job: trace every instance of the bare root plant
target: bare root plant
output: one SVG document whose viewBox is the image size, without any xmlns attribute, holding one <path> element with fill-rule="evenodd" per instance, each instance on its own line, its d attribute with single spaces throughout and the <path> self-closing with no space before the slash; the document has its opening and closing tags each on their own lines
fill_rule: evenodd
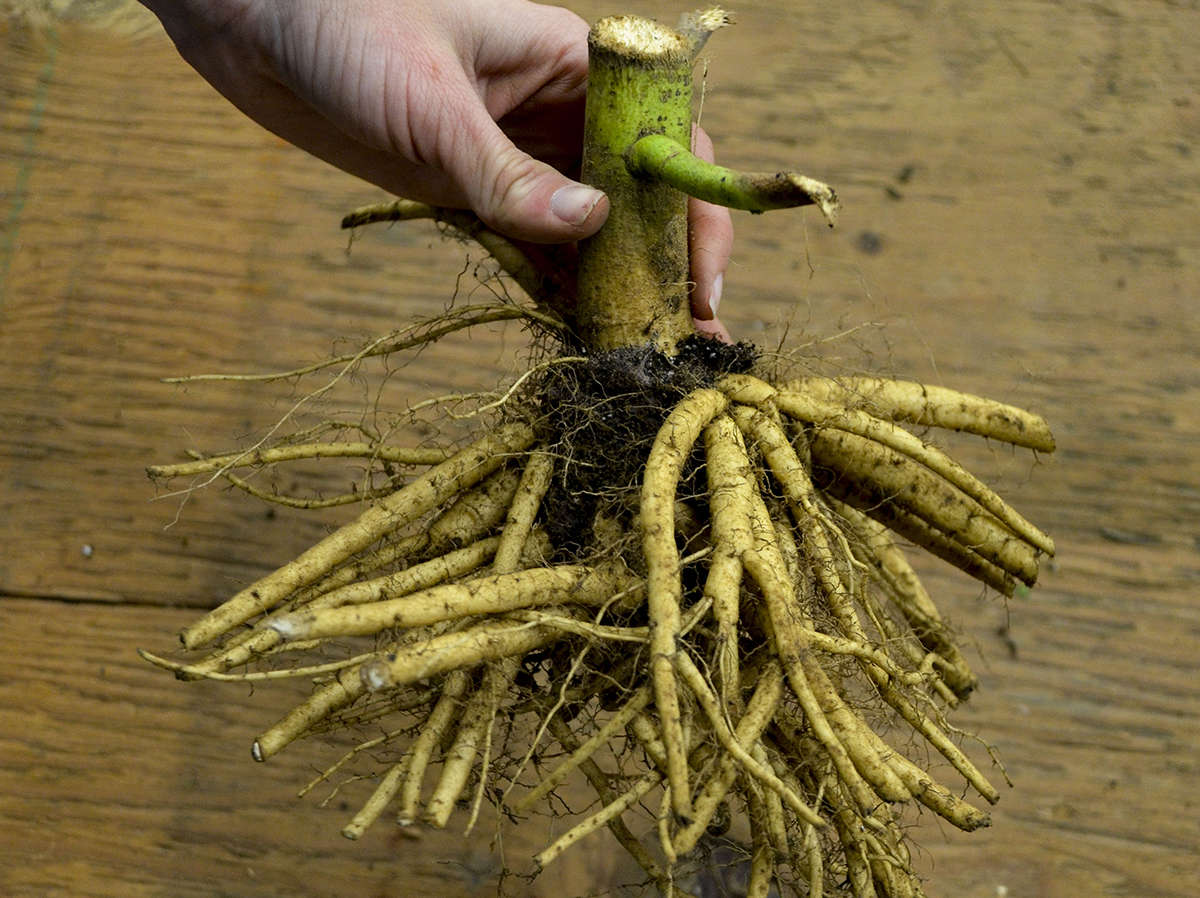
<svg viewBox="0 0 1200 898">
<path fill-rule="evenodd" d="M 985 826 L 998 790 L 964 752 L 946 714 L 977 685 L 962 651 L 895 540 L 900 535 L 1005 595 L 1036 580 L 1039 556 L 1053 554 L 1053 541 L 922 435 L 938 427 L 1049 453 L 1055 444 L 1044 420 L 1018 408 L 944 388 L 874 377 L 786 377 L 766 370 L 755 348 L 687 337 L 686 255 L 646 236 L 677 231 L 683 191 L 755 210 L 814 203 L 832 216 L 837 201 L 829 187 L 798 175 L 744 176 L 701 163 L 686 152 L 690 110 L 686 96 L 646 146 L 646 115 L 628 82 L 689 84 L 693 55 L 725 14 L 706 9 L 674 31 L 640 19 L 608 18 L 592 29 L 592 91 L 618 91 L 620 103 L 590 103 L 585 176 L 609 192 L 615 218 L 584 252 L 574 305 L 513 245 L 468 214 L 401 201 L 348 215 L 347 227 L 385 220 L 430 218 L 483 244 L 533 302 L 457 311 L 445 320 L 390 336 L 330 363 L 347 366 L 416 347 L 465 324 L 505 317 L 526 318 L 560 349 L 475 408 L 489 423 L 466 447 L 405 447 L 364 429 L 278 438 L 243 451 L 152 468 L 154 478 L 220 478 L 253 491 L 238 470 L 280 467 L 303 459 L 352 458 L 371 472 L 372 488 L 317 503 L 257 490 L 264 498 L 312 507 L 360 501 L 362 514 L 182 631 L 186 661 L 143 655 L 185 679 L 311 678 L 312 694 L 253 740 L 253 756 L 264 762 L 301 737 L 372 723 L 373 734 L 318 777 L 320 783 L 367 756 L 391 758 L 343 834 L 356 839 L 387 810 L 402 824 L 445 826 L 461 804 L 474 825 L 484 801 L 517 820 L 548 806 L 568 779 L 586 779 L 598 805 L 533 859 L 538 870 L 599 829 L 608 829 L 664 894 L 687 894 L 683 863 L 734 820 L 749 831 L 747 894 L 921 896 L 905 836 L 903 808 L 916 803 L 964 831 Z M 629 122 L 594 122 L 600 106 L 625 109 Z M 953 784 L 934 779 L 931 757 L 956 772 Z"/>
</svg>

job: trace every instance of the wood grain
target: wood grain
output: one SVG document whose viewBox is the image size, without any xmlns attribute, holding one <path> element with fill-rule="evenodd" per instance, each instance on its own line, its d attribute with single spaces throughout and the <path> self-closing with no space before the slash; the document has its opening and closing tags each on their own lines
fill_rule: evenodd
<svg viewBox="0 0 1200 898">
<path fill-rule="evenodd" d="M 932 896 L 1192 895 L 1200 878 L 1200 664 L 1200 364 L 1200 233 L 1194 223 L 1200 180 L 1200 14 L 1187 6 L 927 3 L 818 6 L 751 0 L 710 44 L 703 117 L 723 162 L 746 168 L 795 167 L 836 185 L 846 207 L 838 230 L 827 232 L 813 213 L 737 217 L 738 239 L 722 312 L 735 332 L 772 349 L 782 341 L 818 370 L 878 370 L 984 393 L 1040 411 L 1053 423 L 1060 451 L 1045 459 L 957 439 L 946 442 L 1058 541 L 1059 555 L 1034 591 L 1005 605 L 931 561 L 920 564 L 933 594 L 967 637 L 984 686 L 955 719 L 996 745 L 1012 777 L 989 830 L 965 837 L 916 816 L 914 836 Z M 222 449 L 262 434 L 300 398 L 296 386 L 163 385 L 158 378 L 183 372 L 276 370 L 307 362 L 480 291 L 466 250 L 416 226 L 365 231 L 348 254 L 339 214 L 380 193 L 293 150 L 243 120 L 184 66 L 157 30 L 136 37 L 60 23 L 46 30 L 0 25 L 0 542 L 0 844 L 0 895 L 489 895 L 485 838 L 466 845 L 456 831 L 407 840 L 384 823 L 353 845 L 336 834 L 343 817 L 291 798 L 311 765 L 330 761 L 330 747 L 300 747 L 263 766 L 248 761 L 247 740 L 286 705 L 287 688 L 181 684 L 141 664 L 133 648 L 165 649 L 193 614 L 304 547 L 341 516 L 264 511 L 256 502 L 216 489 L 158 501 L 142 469 L 191 447 Z M 446 341 L 384 380 L 353 381 L 304 416 L 329 415 L 381 390 L 384 409 L 450 390 L 488 388 L 515 370 L 526 338 L 512 326 Z M 601 835 L 575 864 L 534 883 L 538 894 L 582 895 L 623 877 Z M 673 18 L 674 5 L 646 2 L 638 10 Z M 353 473 L 305 482 L 329 490 Z M 591 19 L 601 4 L 571 5 Z"/>
<path fill-rule="evenodd" d="M 262 689 L 207 683 L 189 689 L 138 659 L 133 648 L 157 643 L 192 616 L 186 611 L 125 604 L 88 606 L 35 599 L 9 599 L 0 605 L 0 647 L 4 657 L 19 659 L 19 674 L 0 683 L 0 894 L 7 896 L 139 896 L 434 895 L 458 898 L 495 894 L 496 857 L 488 849 L 495 827 L 484 822 L 470 841 L 461 837 L 466 815 L 457 815 L 445 831 L 379 826 L 366 838 L 350 843 L 338 833 L 370 791 L 365 783 L 350 784 L 323 809 L 316 807 L 341 780 L 338 776 L 300 802 L 296 790 L 353 744 L 315 740 L 262 765 L 251 761 L 249 744 L 266 720 L 275 720 L 304 694 L 303 686 Z M 571 894 L 591 876 L 614 882 L 629 877 L 618 854 L 584 853 L 545 873 L 525 894 L 540 896 Z M 503 847 L 518 869 L 550 836 L 536 818 L 531 826 L 505 833 Z"/>
</svg>

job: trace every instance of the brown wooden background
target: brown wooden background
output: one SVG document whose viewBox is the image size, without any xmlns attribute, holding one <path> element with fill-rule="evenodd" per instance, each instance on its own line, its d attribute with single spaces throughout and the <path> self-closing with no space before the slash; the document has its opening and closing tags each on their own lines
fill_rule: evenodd
<svg viewBox="0 0 1200 898">
<path fill-rule="evenodd" d="M 736 6 L 740 23 L 712 40 L 703 118 L 725 162 L 750 169 L 791 165 L 836 184 L 846 206 L 840 229 L 829 234 L 812 213 L 742 217 L 723 310 L 735 333 L 773 347 L 783 339 L 829 366 L 866 366 L 992 395 L 1042 411 L 1054 425 L 1061 449 L 1049 460 L 966 443 L 960 450 L 1057 539 L 1061 553 L 1032 594 L 1005 605 L 934 563 L 923 563 L 932 592 L 970 639 L 984 686 L 957 719 L 997 745 L 1012 777 L 989 830 L 967 837 L 920 817 L 914 834 L 932 894 L 966 896 L 1195 895 L 1200 881 L 1200 366 L 1200 15 L 1194 2 L 810 4 L 749 0 Z M 264 431 L 294 398 L 289 388 L 169 387 L 157 378 L 176 373 L 283 368 L 323 357 L 337 341 L 376 334 L 448 303 L 468 253 L 417 226 L 365 233 L 349 254 L 337 217 L 378 192 L 306 157 L 243 120 L 179 61 L 158 29 L 52 21 L 38 28 L 0 24 L 0 891 L 2 896 L 490 895 L 486 836 L 465 843 L 459 831 L 406 838 L 384 822 L 356 844 L 338 836 L 343 814 L 293 799 L 294 788 L 329 749 L 304 745 L 263 766 L 249 761 L 249 739 L 288 702 L 287 688 L 181 684 L 138 661 L 136 646 L 169 651 L 183 622 L 304 546 L 335 518 L 277 512 L 219 490 L 159 501 L 142 468 L 191 446 L 217 448 Z M 488 387 L 517 368 L 523 335 L 500 327 L 441 345 L 390 378 L 384 400 L 398 404 L 449 389 Z M 559 896 L 601 892 L 617 875 L 603 834 L 528 891 Z M 674 18 L 679 5 L 644 1 L 634 11 Z M 508 853 L 528 852 L 538 837 L 508 832 Z M 585 18 L 617 10 L 612 4 L 578 3 Z M 352 402 L 368 387 L 351 383 L 337 401 Z M 479 289 L 467 270 L 458 293 Z"/>
</svg>

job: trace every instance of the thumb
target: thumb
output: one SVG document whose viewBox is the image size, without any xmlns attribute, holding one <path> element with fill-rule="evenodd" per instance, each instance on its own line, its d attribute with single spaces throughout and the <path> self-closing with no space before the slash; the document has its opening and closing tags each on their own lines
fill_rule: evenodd
<svg viewBox="0 0 1200 898">
<path fill-rule="evenodd" d="M 568 178 L 551 166 L 525 153 L 513 144 L 481 105 L 463 134 L 463 141 L 453 154 L 447 173 L 455 180 L 473 210 L 490 228 L 510 237 L 536 243 L 559 243 L 579 240 L 596 232 L 608 217 L 609 201 L 602 191 Z"/>
</svg>

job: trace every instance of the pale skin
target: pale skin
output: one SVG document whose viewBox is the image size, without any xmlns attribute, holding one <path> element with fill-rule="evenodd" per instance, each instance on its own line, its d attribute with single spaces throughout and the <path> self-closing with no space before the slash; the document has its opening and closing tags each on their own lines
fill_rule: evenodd
<svg viewBox="0 0 1200 898">
<path fill-rule="evenodd" d="M 392 193 L 430 204 L 474 211 L 490 228 L 517 241 L 534 244 L 569 244 L 595 233 L 608 217 L 608 197 L 571 177 L 578 173 L 587 77 L 587 22 L 566 9 L 516 0 L 141 0 L 159 17 L 184 58 L 211 84 L 252 119 L 297 146 Z M 691 306 L 697 331 L 728 341 L 729 335 L 716 315 L 732 245 L 732 226 L 728 209 L 693 199 L 689 203 L 689 250 L 692 280 Z M 713 141 L 697 127 L 693 149 L 700 158 L 713 159 Z"/>
</svg>

